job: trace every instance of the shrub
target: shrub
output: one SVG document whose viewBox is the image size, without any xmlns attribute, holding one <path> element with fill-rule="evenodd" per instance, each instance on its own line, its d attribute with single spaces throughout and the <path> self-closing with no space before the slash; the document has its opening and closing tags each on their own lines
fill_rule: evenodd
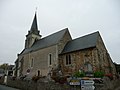
<svg viewBox="0 0 120 90">
<path fill-rule="evenodd" d="M 63 84 L 67 82 L 67 78 L 65 77 L 60 77 L 59 82 L 61 84 Z"/>
<path fill-rule="evenodd" d="M 56 76 L 52 76 L 51 78 L 56 82 L 59 82 L 60 77 Z"/>
<path fill-rule="evenodd" d="M 80 72 L 78 71 L 74 73 L 73 76 L 77 78 L 78 77 L 84 77 L 85 75 L 85 73 L 84 72 Z"/>
<path fill-rule="evenodd" d="M 14 80 L 17 78 L 14 76 L 11 77 L 13 81 Z"/>
<path fill-rule="evenodd" d="M 113 80 L 113 74 L 109 73 L 111 74 L 105 74 L 105 76 L 109 78 L 111 80 Z"/>
<path fill-rule="evenodd" d="M 33 81 L 38 82 L 36 81 L 40 79 L 40 77 L 38 76 L 33 76 L 32 79 Z"/>
<path fill-rule="evenodd" d="M 54 80 L 56 81 L 54 82 L 57 82 L 61 84 L 63 84 L 67 82 L 67 77 L 62 77 L 56 76 L 52 77 L 54 76 L 50 77 Z"/>
<path fill-rule="evenodd" d="M 104 74 L 105 73 L 101 71 L 97 71 L 94 73 L 94 77 L 99 78 L 103 78 Z"/>
</svg>

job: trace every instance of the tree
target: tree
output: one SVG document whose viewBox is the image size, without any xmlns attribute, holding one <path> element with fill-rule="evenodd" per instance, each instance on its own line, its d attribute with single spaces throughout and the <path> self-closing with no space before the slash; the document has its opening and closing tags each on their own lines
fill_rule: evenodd
<svg viewBox="0 0 120 90">
<path fill-rule="evenodd" d="M 5 64 L 0 65 L 0 69 L 2 69 L 7 70 L 7 69 L 9 65 L 7 63 L 3 63 Z"/>
</svg>

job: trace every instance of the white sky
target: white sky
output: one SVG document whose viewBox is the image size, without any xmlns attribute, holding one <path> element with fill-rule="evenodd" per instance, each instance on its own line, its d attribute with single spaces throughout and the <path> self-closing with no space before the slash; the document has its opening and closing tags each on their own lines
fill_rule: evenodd
<svg viewBox="0 0 120 90">
<path fill-rule="evenodd" d="M 17 57 L 17 54 L 21 52 L 24 48 L 25 36 L 30 28 L 32 23 L 35 12 L 36 6 L 38 7 L 37 11 L 38 25 L 40 32 L 41 33 L 43 37 L 65 28 L 68 27 L 73 38 L 75 38 L 94 32 L 99 30 L 100 33 L 109 52 L 114 62 L 120 63 L 120 12 L 120 0 L 0 0 L 0 64 L 4 63 L 8 63 L 13 64 Z"/>
</svg>

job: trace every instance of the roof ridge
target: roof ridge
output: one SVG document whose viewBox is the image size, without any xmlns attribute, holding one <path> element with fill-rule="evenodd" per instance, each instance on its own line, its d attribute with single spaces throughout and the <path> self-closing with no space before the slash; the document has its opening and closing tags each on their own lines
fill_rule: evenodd
<svg viewBox="0 0 120 90">
<path fill-rule="evenodd" d="M 64 28 L 66 29 L 63 29 L 59 31 L 49 35 L 41 39 L 40 39 L 33 44 L 31 48 L 27 49 L 24 51 L 23 50 L 23 54 L 27 53 L 31 51 L 35 51 L 39 49 L 40 49 L 54 45 L 58 43 L 60 41 L 58 40 L 62 40 L 61 39 L 68 29 L 69 28 Z"/>
<path fill-rule="evenodd" d="M 78 37 L 72 40 L 71 41 L 81 38 L 83 38 L 87 36 L 94 35 L 92 34 L 98 33 L 99 35 L 99 31 L 97 31 L 92 33 L 91 33 Z"/>
<path fill-rule="evenodd" d="M 98 30 L 97 32 L 91 33 L 78 38 L 72 40 L 67 43 L 63 50 L 61 54 L 71 52 L 78 50 L 85 49 L 86 48 L 95 47 L 96 46 L 96 42 L 99 34 Z"/>
<path fill-rule="evenodd" d="M 41 40 L 51 36 L 63 31 L 67 31 L 69 29 L 67 28 L 60 30 L 51 34 L 40 39 Z M 38 39 L 38 41 L 39 41 L 39 40 Z"/>
</svg>

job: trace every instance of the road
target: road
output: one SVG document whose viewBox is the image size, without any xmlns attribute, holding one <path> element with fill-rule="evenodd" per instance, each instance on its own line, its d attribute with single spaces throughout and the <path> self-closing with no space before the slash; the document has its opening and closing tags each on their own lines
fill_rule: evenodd
<svg viewBox="0 0 120 90">
<path fill-rule="evenodd" d="M 4 85 L 0 85 L 0 90 L 20 90 L 18 89 L 12 88 Z"/>
</svg>

